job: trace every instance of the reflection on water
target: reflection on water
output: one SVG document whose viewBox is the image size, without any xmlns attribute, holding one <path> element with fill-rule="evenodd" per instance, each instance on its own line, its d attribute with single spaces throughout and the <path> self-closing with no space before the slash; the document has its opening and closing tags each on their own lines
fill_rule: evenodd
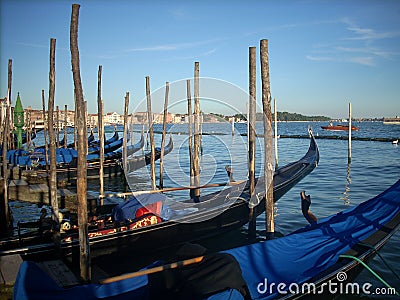
<svg viewBox="0 0 400 300">
<path fill-rule="evenodd" d="M 345 186 L 345 190 L 343 193 L 342 197 L 340 197 L 340 200 L 343 200 L 345 205 L 347 206 L 350 205 L 350 186 L 352 181 L 351 180 L 350 171 L 351 173 L 351 164 L 352 163 L 348 162 L 347 167 L 347 173 Z"/>
</svg>

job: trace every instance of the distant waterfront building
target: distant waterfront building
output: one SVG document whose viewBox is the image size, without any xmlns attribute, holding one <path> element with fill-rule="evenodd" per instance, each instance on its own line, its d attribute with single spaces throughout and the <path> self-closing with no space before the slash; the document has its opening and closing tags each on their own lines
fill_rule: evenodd
<svg viewBox="0 0 400 300">
<path fill-rule="evenodd" d="M 123 123 L 123 119 L 122 116 L 115 112 L 108 112 L 104 117 L 104 123 L 107 124 L 121 124 Z"/>
</svg>

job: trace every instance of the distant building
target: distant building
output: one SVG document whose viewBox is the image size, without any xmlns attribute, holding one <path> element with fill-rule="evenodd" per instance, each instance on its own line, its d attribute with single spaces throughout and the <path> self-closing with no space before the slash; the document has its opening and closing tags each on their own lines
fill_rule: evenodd
<svg viewBox="0 0 400 300">
<path fill-rule="evenodd" d="M 113 125 L 117 124 L 121 124 L 123 123 L 123 119 L 122 116 L 115 112 L 108 112 L 104 117 L 104 123 L 107 124 Z"/>
</svg>

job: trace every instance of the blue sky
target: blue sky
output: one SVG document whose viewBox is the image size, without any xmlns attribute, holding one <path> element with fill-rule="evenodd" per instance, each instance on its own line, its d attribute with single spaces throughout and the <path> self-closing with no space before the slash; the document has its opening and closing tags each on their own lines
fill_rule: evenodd
<svg viewBox="0 0 400 300">
<path fill-rule="evenodd" d="M 285 111 L 342 118 L 347 116 L 348 102 L 352 102 L 354 117 L 386 117 L 400 115 L 400 1 L 254 1 L 130 1 L 126 0 L 106 1 L 82 1 L 79 18 L 79 44 L 82 82 L 89 113 L 95 113 L 97 105 L 97 73 L 99 64 L 103 66 L 102 97 L 105 103 L 105 110 L 122 113 L 125 93 L 130 92 L 130 111 L 135 110 L 145 97 L 145 76 L 150 76 L 152 91 L 159 89 L 161 95 L 166 81 L 173 82 L 193 77 L 194 61 L 200 61 L 200 76 L 217 79 L 218 85 L 200 85 L 200 96 L 205 89 L 214 89 L 219 94 L 224 94 L 226 86 L 230 85 L 244 93 L 248 90 L 248 54 L 250 46 L 257 46 L 257 79 L 258 101 L 260 101 L 261 83 L 259 65 L 259 40 L 269 39 L 269 54 L 272 97 L 277 98 L 279 111 Z M 41 108 L 41 89 L 48 95 L 49 52 L 50 38 L 56 38 L 56 105 L 73 107 L 73 88 L 69 44 L 69 32 L 72 1 L 21 1 L 0 0 L 0 97 L 6 96 L 8 59 L 13 59 L 13 82 L 12 97 L 14 102 L 19 91 L 24 107 Z M 228 89 L 224 96 L 229 106 L 219 106 L 206 101 L 201 105 L 204 112 L 231 113 L 230 105 L 238 111 L 246 112 L 245 98 L 235 99 L 236 92 Z M 161 96 L 152 98 L 154 111 L 161 110 L 163 100 Z M 183 96 L 186 92 L 183 84 L 171 84 L 171 90 L 180 88 Z M 184 107 L 173 106 L 171 112 L 184 112 Z"/>
</svg>

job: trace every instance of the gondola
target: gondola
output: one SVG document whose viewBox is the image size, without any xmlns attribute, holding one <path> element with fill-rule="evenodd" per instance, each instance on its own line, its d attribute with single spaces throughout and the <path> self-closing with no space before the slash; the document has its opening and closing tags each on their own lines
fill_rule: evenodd
<svg viewBox="0 0 400 300">
<path fill-rule="evenodd" d="M 134 211 L 134 215 L 119 221 L 115 214 L 110 228 L 102 222 L 89 233 L 91 253 L 92 257 L 125 249 L 129 249 L 134 253 L 139 253 L 205 238 L 239 228 L 248 222 L 250 209 L 248 204 L 250 199 L 248 181 L 238 183 L 228 186 L 223 190 L 202 196 L 195 202 L 191 199 L 183 202 L 169 201 L 165 194 L 157 193 L 145 195 L 136 195 L 131 201 L 136 201 L 140 198 L 142 205 L 145 201 L 146 206 Z M 315 139 L 311 133 L 310 145 L 306 154 L 301 159 L 280 168 L 274 173 L 274 201 L 278 200 L 316 167 L 319 161 L 319 152 Z M 26 246 L 18 250 L 14 244 L 11 251 L 0 251 L 0 255 L 11 253 L 20 253 L 27 256 L 41 255 L 54 249 L 54 243 L 48 243 L 30 247 Z M 62 252 L 66 255 L 70 254 L 79 249 L 78 238 L 76 232 L 69 235 L 65 235 L 61 242 Z M 254 214 L 259 215 L 265 210 L 264 199 L 265 187 L 262 179 L 257 179 L 255 193 L 257 198 L 261 201 L 254 209 Z M 118 213 L 118 210 L 123 204 L 113 211 Z M 128 207 L 130 213 L 132 213 L 132 207 Z"/>
<path fill-rule="evenodd" d="M 151 156 L 151 152 L 147 152 L 149 153 L 139 156 L 132 156 L 127 158 L 127 170 L 124 171 L 128 174 L 145 166 L 150 164 Z M 171 135 L 170 138 L 169 142 L 164 149 L 164 155 L 166 155 L 172 151 L 173 149 L 173 141 Z M 158 160 L 161 156 L 161 149 L 156 147 L 155 152 L 155 160 Z"/>
<path fill-rule="evenodd" d="M 188 299 L 208 299 L 212 300 L 245 299 L 328 299 L 337 297 L 339 293 L 350 295 L 359 291 L 373 292 L 373 286 L 352 282 L 353 276 L 360 271 L 361 264 L 371 258 L 390 238 L 400 228 L 400 179 L 393 186 L 373 198 L 354 207 L 317 221 L 284 237 L 239 247 L 219 253 L 219 258 L 228 256 L 233 263 L 229 270 L 240 278 L 234 283 L 223 279 L 231 274 L 224 273 L 222 277 L 215 277 L 219 269 L 209 263 L 216 254 L 206 255 L 189 260 L 179 261 L 177 269 L 172 269 L 172 265 L 166 265 L 161 273 L 137 276 L 126 274 L 123 279 L 113 278 L 100 281 L 103 283 L 81 284 L 70 287 L 62 288 L 34 262 L 22 262 L 14 287 L 14 298 L 19 299 L 44 299 L 45 296 L 53 299 L 74 298 L 84 295 L 85 299 L 140 299 L 156 299 L 155 294 L 162 292 L 162 299 L 182 299 L 183 294 Z M 196 291 L 204 292 L 205 288 L 195 285 L 200 282 L 217 283 L 213 285 L 215 289 L 212 294 L 195 294 Z M 388 287 L 386 296 L 394 298 L 396 294 L 395 288 Z M 149 267 L 148 273 L 152 270 L 151 267 L 163 266 L 162 261 Z M 179 278 L 179 284 L 172 285 L 172 278 Z M 164 278 L 169 278 L 169 289 Z M 203 277 L 211 275 L 208 280 Z M 206 269 L 211 265 L 212 269 Z"/>
<path fill-rule="evenodd" d="M 37 149 L 33 152 L 22 150 L 23 149 L 10 151 L 7 154 L 7 158 L 9 162 L 14 165 L 23 166 L 33 166 L 45 168 L 46 162 L 45 149 L 41 148 Z M 73 148 L 65 148 L 61 147 L 56 149 L 56 163 L 59 165 L 68 165 L 75 168 L 78 154 L 77 150 Z M 109 142 L 104 144 L 104 153 L 106 154 L 111 153 L 118 149 L 122 147 L 123 143 L 123 138 L 115 140 L 111 138 Z M 100 146 L 90 144 L 88 148 L 88 152 L 87 159 L 88 162 L 92 161 L 99 160 Z"/>
</svg>

